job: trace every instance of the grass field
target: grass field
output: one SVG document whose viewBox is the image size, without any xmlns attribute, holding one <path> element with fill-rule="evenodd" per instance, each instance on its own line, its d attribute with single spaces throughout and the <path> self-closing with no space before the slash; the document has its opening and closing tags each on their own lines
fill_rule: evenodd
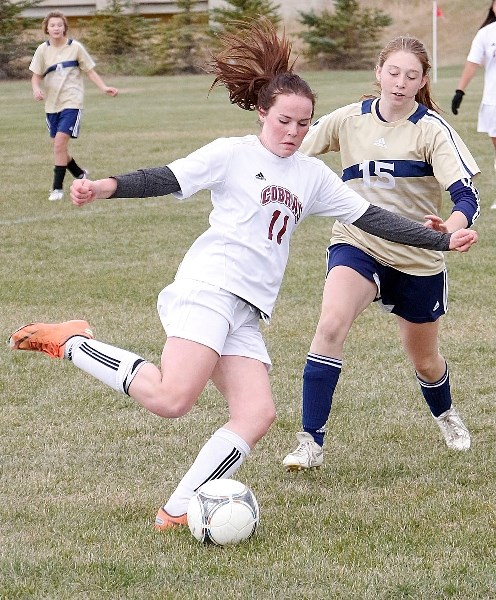
<svg viewBox="0 0 496 600">
<path fill-rule="evenodd" d="M 345 366 L 335 399 L 326 446 L 326 465 L 316 473 L 284 473 L 280 461 L 293 446 L 300 426 L 301 373 L 319 312 L 327 243 L 331 224 L 322 219 L 307 220 L 294 238 L 290 262 L 273 321 L 264 331 L 274 364 L 272 379 L 279 419 L 235 476 L 253 487 L 261 507 L 261 524 L 256 537 L 234 548 L 202 547 L 185 529 L 158 536 L 151 529 L 156 510 L 169 494 L 206 439 L 226 418 L 225 402 L 213 388 L 208 388 L 190 415 L 175 421 L 161 420 L 67 364 L 33 353 L 11 353 L 5 345 L 0 351 L 0 599 L 106 600 L 223 599 L 433 599 L 496 600 L 496 414 L 494 409 L 496 353 L 496 212 L 488 209 L 495 197 L 492 149 L 488 137 L 475 132 L 481 80 L 474 81 L 457 118 L 447 112 L 460 68 L 441 71 L 433 93 L 474 154 L 483 172 L 477 183 L 482 196 L 482 215 L 477 223 L 481 241 L 467 254 L 449 254 L 450 312 L 443 319 L 441 347 L 450 364 L 455 402 L 472 434 L 472 450 L 461 455 L 447 450 L 425 405 L 399 343 L 395 320 L 372 307 L 356 322 L 345 348 Z M 50 204 L 51 158 L 42 105 L 32 102 L 29 82 L 0 82 L 1 337 L 30 320 L 89 319 L 99 339 L 134 350 L 157 363 L 165 338 L 155 310 L 156 295 L 172 278 L 184 252 L 206 227 L 210 204 L 204 193 L 183 204 L 168 198 L 102 201 L 77 210 L 68 201 Z M 215 90 L 207 100 L 210 78 L 122 78 L 110 81 L 121 89 L 119 97 L 109 100 L 88 83 L 82 137 L 71 145 L 75 158 L 96 178 L 171 161 L 218 136 L 257 132 L 256 116 L 229 105 L 225 90 Z M 372 73 L 307 73 L 307 78 L 319 94 L 317 116 L 372 90 Z M 328 162 L 339 169 L 335 156 Z"/>
</svg>

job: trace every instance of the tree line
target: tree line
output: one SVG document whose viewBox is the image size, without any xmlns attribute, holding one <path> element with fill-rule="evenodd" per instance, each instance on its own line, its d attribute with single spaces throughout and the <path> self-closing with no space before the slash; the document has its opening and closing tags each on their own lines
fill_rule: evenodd
<svg viewBox="0 0 496 600">
<path fill-rule="evenodd" d="M 110 0 L 105 8 L 94 13 L 90 19 L 78 19 L 77 24 L 78 38 L 108 73 L 128 75 L 170 75 L 202 72 L 209 51 L 215 50 L 218 32 L 236 30 L 236 21 L 244 21 L 263 16 L 269 19 L 277 26 L 281 25 L 280 6 L 269 0 L 226 0 L 222 6 L 203 13 L 194 12 L 194 0 L 177 0 L 179 11 L 168 20 L 145 17 L 139 14 L 139 4 L 134 0 Z M 357 0 L 333 0 L 333 10 L 312 11 L 297 11 L 302 32 L 297 33 L 308 68 L 321 69 L 359 69 L 373 66 L 382 29 L 391 24 L 391 18 L 381 10 L 361 7 Z M 41 39 L 34 31 L 40 30 L 40 23 L 32 19 L 23 18 L 22 13 L 25 9 L 38 6 L 42 0 L 0 0 L 0 79 L 28 76 L 27 63 Z"/>
</svg>

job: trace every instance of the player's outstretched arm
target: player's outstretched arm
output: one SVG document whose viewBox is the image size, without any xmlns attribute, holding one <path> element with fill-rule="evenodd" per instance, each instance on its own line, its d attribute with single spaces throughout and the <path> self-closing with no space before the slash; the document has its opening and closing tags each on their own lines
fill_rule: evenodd
<svg viewBox="0 0 496 600">
<path fill-rule="evenodd" d="M 76 179 L 71 186 L 71 200 L 76 206 L 81 206 L 94 200 L 113 197 L 124 198 L 143 198 L 164 196 L 182 191 L 175 175 L 168 166 L 143 169 L 109 178 L 93 181 L 86 179 Z"/>
<path fill-rule="evenodd" d="M 435 230 L 397 214 L 391 212 L 371 204 L 364 214 L 352 224 L 369 233 L 396 243 L 440 251 L 455 250 L 463 252 L 468 250 L 472 244 L 477 241 L 477 234 L 474 230 L 460 229 L 453 233 Z"/>
<path fill-rule="evenodd" d="M 478 235 L 475 230 L 467 229 L 460 229 L 451 234 L 449 250 L 455 250 L 459 252 L 465 252 L 469 250 L 472 245 L 478 241 Z"/>
<path fill-rule="evenodd" d="M 108 178 L 94 181 L 84 178 L 86 179 L 77 179 L 73 181 L 70 190 L 71 200 L 74 205 L 78 206 L 82 206 L 91 202 L 97 199 L 102 199 L 109 198 L 115 192 L 117 185 L 115 178 Z"/>
<path fill-rule="evenodd" d="M 477 242 L 478 238 L 477 232 L 466 228 L 467 224 L 466 216 L 458 211 L 454 211 L 446 222 L 442 218 L 436 215 L 425 215 L 425 226 L 436 231 L 445 232 L 452 232 L 449 249 L 461 252 L 468 251 L 473 244 Z"/>
</svg>

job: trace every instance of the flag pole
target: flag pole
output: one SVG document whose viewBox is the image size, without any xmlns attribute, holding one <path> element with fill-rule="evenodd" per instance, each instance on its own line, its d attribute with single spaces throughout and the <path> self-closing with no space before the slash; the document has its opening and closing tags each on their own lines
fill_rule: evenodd
<svg viewBox="0 0 496 600">
<path fill-rule="evenodd" d="M 433 83 L 437 83 L 437 15 L 438 11 L 437 6 L 437 0 L 433 0 L 432 9 L 432 19 L 433 41 L 432 43 L 433 47 L 433 53 L 432 62 L 433 70 L 432 68 L 433 74 Z"/>
</svg>

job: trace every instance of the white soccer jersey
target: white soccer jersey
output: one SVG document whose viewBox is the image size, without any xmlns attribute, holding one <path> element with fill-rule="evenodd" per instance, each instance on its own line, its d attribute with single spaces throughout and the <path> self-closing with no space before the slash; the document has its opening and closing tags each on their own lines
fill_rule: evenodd
<svg viewBox="0 0 496 600">
<path fill-rule="evenodd" d="M 302 152 L 314 156 L 331 151 L 339 151 L 343 168 L 343 181 L 371 203 L 421 223 L 427 214 L 439 214 L 441 207 L 441 187 L 446 190 L 456 181 L 465 180 L 469 183 L 473 175 L 479 172 L 479 168 L 460 137 L 440 115 L 416 103 L 412 112 L 396 122 L 386 122 L 378 116 L 376 108 L 378 100 L 370 99 L 340 108 L 316 121 L 309 130 L 301 147 Z M 413 275 L 432 275 L 444 270 L 444 254 L 440 252 L 396 244 L 368 234 L 353 226 L 335 223 L 330 244 L 347 243 L 360 248 L 384 264 Z"/>
<path fill-rule="evenodd" d="M 496 106 L 496 21 L 484 27 L 478 31 L 473 40 L 467 59 L 470 62 L 475 63 L 484 67 L 484 87 L 483 91 L 482 104 L 492 105 Z"/>
<path fill-rule="evenodd" d="M 34 73 L 43 77 L 46 95 L 45 102 L 45 113 L 56 113 L 66 109 L 83 109 L 84 87 L 81 72 L 90 70 L 95 67 L 95 63 L 82 45 L 77 41 L 68 39 L 66 44 L 60 47 L 52 45 L 47 41 L 37 47 L 29 68 Z"/>
<path fill-rule="evenodd" d="M 345 223 L 353 222 L 363 215 L 370 204 L 344 184 L 339 177 L 320 161 L 297 152 L 292 157 L 279 158 L 264 147 L 257 136 L 249 135 L 244 137 L 218 139 L 187 156 L 168 165 L 180 183 L 181 193 L 175 194 L 178 199 L 186 198 L 203 189 L 210 189 L 213 209 L 209 217 L 210 227 L 194 243 L 185 256 L 176 275 L 176 279 L 192 279 L 218 286 L 240 297 L 270 316 L 281 285 L 289 254 L 290 238 L 301 221 L 309 215 L 334 217 Z"/>
</svg>

